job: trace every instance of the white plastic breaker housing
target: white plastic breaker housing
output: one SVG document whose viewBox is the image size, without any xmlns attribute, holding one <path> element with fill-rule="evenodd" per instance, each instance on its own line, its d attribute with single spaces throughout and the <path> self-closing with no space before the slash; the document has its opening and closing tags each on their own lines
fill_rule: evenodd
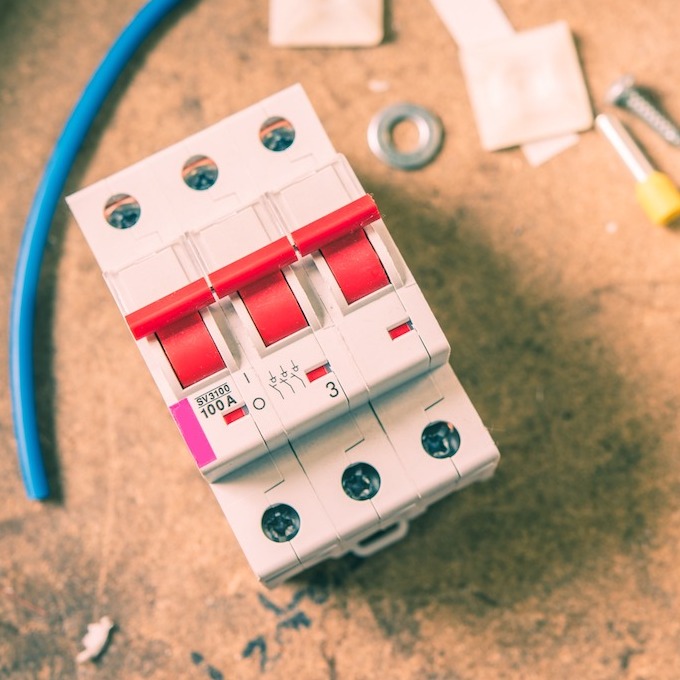
<svg viewBox="0 0 680 680">
<path fill-rule="evenodd" d="M 448 363 L 449 345 L 384 224 L 372 197 L 366 194 L 346 160 L 336 153 L 301 86 L 295 85 L 69 197 L 67 201 L 93 251 L 113 295 L 200 471 L 205 476 L 258 578 L 271 587 L 327 557 L 349 552 L 367 555 L 404 536 L 409 520 L 442 496 L 492 475 L 500 455 Z"/>
</svg>

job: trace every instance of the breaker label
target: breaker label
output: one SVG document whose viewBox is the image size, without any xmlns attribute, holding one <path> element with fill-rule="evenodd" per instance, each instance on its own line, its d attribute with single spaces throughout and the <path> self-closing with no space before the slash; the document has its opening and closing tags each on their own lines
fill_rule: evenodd
<svg viewBox="0 0 680 680">
<path fill-rule="evenodd" d="M 226 382 L 214 388 L 207 392 L 195 397 L 196 404 L 198 409 L 222 398 L 229 398 L 232 393 L 232 389 L 229 384 Z"/>
<path fill-rule="evenodd" d="M 299 372 L 300 368 L 292 359 L 289 367 L 279 366 L 279 370 L 276 374 L 270 370 L 268 383 L 271 388 L 277 392 L 282 399 L 286 399 L 286 395 L 292 395 L 302 390 L 308 388 L 306 382 L 300 377 Z"/>
<path fill-rule="evenodd" d="M 252 417 L 253 412 L 258 406 L 256 398 L 251 408 L 252 396 L 247 394 L 248 404 L 244 399 L 233 376 L 227 380 L 221 378 L 185 400 L 189 413 L 180 413 L 189 426 L 194 426 L 196 430 L 184 427 L 183 434 L 188 430 L 189 438 L 184 434 L 196 459 L 204 464 L 199 464 L 207 478 L 211 480 L 267 452 L 266 445 Z M 202 438 L 198 434 L 195 430 L 200 431 Z"/>
<path fill-rule="evenodd" d="M 237 400 L 230 396 L 226 400 L 222 399 L 217 399 L 213 402 L 200 409 L 200 414 L 205 418 L 219 414 L 223 414 L 231 409 L 231 407 L 238 404 Z"/>
<path fill-rule="evenodd" d="M 218 415 L 223 416 L 230 411 L 242 401 L 240 397 L 234 392 L 228 382 L 226 382 L 194 398 L 195 410 L 202 420 Z"/>
<path fill-rule="evenodd" d="M 335 398 L 339 396 L 340 392 L 335 382 L 331 381 L 327 381 L 325 386 L 328 391 L 331 398 Z"/>
</svg>

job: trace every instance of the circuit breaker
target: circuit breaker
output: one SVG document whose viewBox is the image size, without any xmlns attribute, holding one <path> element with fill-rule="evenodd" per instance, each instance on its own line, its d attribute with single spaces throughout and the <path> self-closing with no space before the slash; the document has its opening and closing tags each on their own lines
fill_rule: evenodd
<svg viewBox="0 0 680 680">
<path fill-rule="evenodd" d="M 385 226 L 378 206 L 362 187 L 345 158 L 334 149 L 301 86 L 295 85 L 67 198 L 68 204 L 92 249 L 112 293 L 200 472 L 206 479 L 257 577 L 271 587 L 323 559 L 353 552 L 366 556 L 404 536 L 410 520 L 446 494 L 493 475 L 500 454 L 448 363 L 450 346 Z"/>
</svg>

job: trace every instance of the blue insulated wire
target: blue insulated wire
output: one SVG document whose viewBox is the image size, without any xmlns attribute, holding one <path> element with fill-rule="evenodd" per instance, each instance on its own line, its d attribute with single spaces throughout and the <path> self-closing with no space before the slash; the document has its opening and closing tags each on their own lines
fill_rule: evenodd
<svg viewBox="0 0 680 680">
<path fill-rule="evenodd" d="M 35 307 L 41 265 L 49 231 L 55 210 L 77 153 L 99 110 L 123 69 L 143 41 L 158 24 L 181 0 L 150 0 L 126 26 L 103 59 L 83 91 L 64 127 L 46 166 L 32 203 L 19 249 L 11 300 L 9 349 L 11 401 L 20 468 L 27 496 L 31 499 L 44 499 L 50 494 L 42 456 L 37 425 L 33 361 Z"/>
</svg>

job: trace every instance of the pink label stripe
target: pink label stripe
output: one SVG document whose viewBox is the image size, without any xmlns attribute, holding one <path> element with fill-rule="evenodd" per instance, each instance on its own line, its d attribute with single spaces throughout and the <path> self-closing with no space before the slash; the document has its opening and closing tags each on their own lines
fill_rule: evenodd
<svg viewBox="0 0 680 680">
<path fill-rule="evenodd" d="M 216 456 L 195 414 L 192 409 L 188 399 L 185 399 L 173 405 L 169 409 L 199 468 L 203 467 L 212 461 L 216 460 Z"/>
</svg>

